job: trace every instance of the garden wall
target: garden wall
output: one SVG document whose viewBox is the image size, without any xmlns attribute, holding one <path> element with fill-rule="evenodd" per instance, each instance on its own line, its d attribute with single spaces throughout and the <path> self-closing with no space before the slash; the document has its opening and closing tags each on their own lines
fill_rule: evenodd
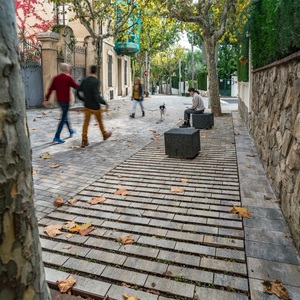
<svg viewBox="0 0 300 300">
<path fill-rule="evenodd" d="M 292 235 L 298 250 L 300 250 L 300 52 L 299 52 L 262 68 L 253 71 L 252 76 L 252 84 L 249 120 L 248 126 L 253 138 L 258 152 L 272 187 L 276 195 L 281 202 L 281 208 L 291 230 Z"/>
</svg>

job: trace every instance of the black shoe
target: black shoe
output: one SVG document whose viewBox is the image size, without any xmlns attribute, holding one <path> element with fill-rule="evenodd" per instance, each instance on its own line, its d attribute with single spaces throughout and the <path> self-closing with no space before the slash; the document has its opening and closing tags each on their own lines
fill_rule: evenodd
<svg viewBox="0 0 300 300">
<path fill-rule="evenodd" d="M 145 115 L 145 112 L 143 110 L 142 112 L 142 117 L 146 116 Z"/>
<path fill-rule="evenodd" d="M 130 117 L 131 118 L 135 118 L 135 114 L 131 114 Z"/>
</svg>

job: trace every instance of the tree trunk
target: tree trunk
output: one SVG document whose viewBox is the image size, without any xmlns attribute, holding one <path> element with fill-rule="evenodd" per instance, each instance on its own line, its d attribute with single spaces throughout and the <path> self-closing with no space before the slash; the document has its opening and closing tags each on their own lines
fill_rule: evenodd
<svg viewBox="0 0 300 300">
<path fill-rule="evenodd" d="M 210 37 L 205 37 L 204 35 L 204 40 L 206 52 L 207 68 L 208 72 L 209 86 L 209 99 L 212 113 L 217 117 L 222 115 L 221 107 L 220 102 L 219 87 L 219 83 L 217 71 L 216 49 L 216 44 L 210 41 Z"/>
<path fill-rule="evenodd" d="M 0 299 L 6 300 L 21 299 L 47 300 L 51 298 L 48 287 L 46 283 L 39 239 L 37 220 L 34 213 L 31 156 L 31 152 L 25 107 L 25 99 L 18 56 L 18 52 L 15 10 L 14 1 L 1 1 L 0 18 L 0 81 L 1 85 L 0 108 L 0 267 Z"/>
</svg>

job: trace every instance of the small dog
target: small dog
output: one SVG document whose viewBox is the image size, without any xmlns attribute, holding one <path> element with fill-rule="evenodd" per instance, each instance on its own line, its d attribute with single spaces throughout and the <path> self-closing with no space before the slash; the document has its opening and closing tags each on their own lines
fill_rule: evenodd
<svg viewBox="0 0 300 300">
<path fill-rule="evenodd" d="M 161 121 L 163 121 L 163 118 L 165 113 L 166 107 L 164 103 L 163 105 L 159 106 L 160 111 Z"/>
</svg>

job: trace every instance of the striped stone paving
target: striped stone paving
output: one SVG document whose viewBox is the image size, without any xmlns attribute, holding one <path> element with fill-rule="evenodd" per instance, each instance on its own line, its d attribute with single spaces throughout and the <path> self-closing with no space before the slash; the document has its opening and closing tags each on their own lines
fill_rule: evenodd
<svg viewBox="0 0 300 300">
<path fill-rule="evenodd" d="M 39 226 L 47 279 L 50 284 L 55 285 L 56 280 L 66 278 L 71 274 L 77 280 L 74 291 L 81 295 L 93 297 L 97 299 L 122 299 L 125 294 L 149 300 L 184 299 L 208 299 L 219 300 L 233 299 L 240 300 L 249 299 L 248 270 L 246 263 L 244 229 L 242 220 L 230 212 L 233 205 L 241 205 L 240 187 L 234 134 L 231 115 L 215 119 L 215 127 L 210 130 L 201 130 L 201 151 L 195 159 L 185 159 L 171 158 L 165 155 L 164 138 L 161 136 L 109 171 L 75 195 L 78 202 L 74 205 L 66 204 L 56 209 L 39 220 Z M 67 238 L 67 232 L 50 239 L 43 231 L 44 227 L 51 224 L 62 224 L 68 221 L 74 221 L 79 224 L 91 222 L 96 229 L 85 236 L 74 234 L 71 238 Z M 88 204 L 91 197 L 106 197 L 106 202 L 95 205 Z M 118 239 L 130 235 L 134 240 L 134 244 L 122 245 Z M 124 195 L 115 194 L 120 188 L 125 189 Z"/>
</svg>

